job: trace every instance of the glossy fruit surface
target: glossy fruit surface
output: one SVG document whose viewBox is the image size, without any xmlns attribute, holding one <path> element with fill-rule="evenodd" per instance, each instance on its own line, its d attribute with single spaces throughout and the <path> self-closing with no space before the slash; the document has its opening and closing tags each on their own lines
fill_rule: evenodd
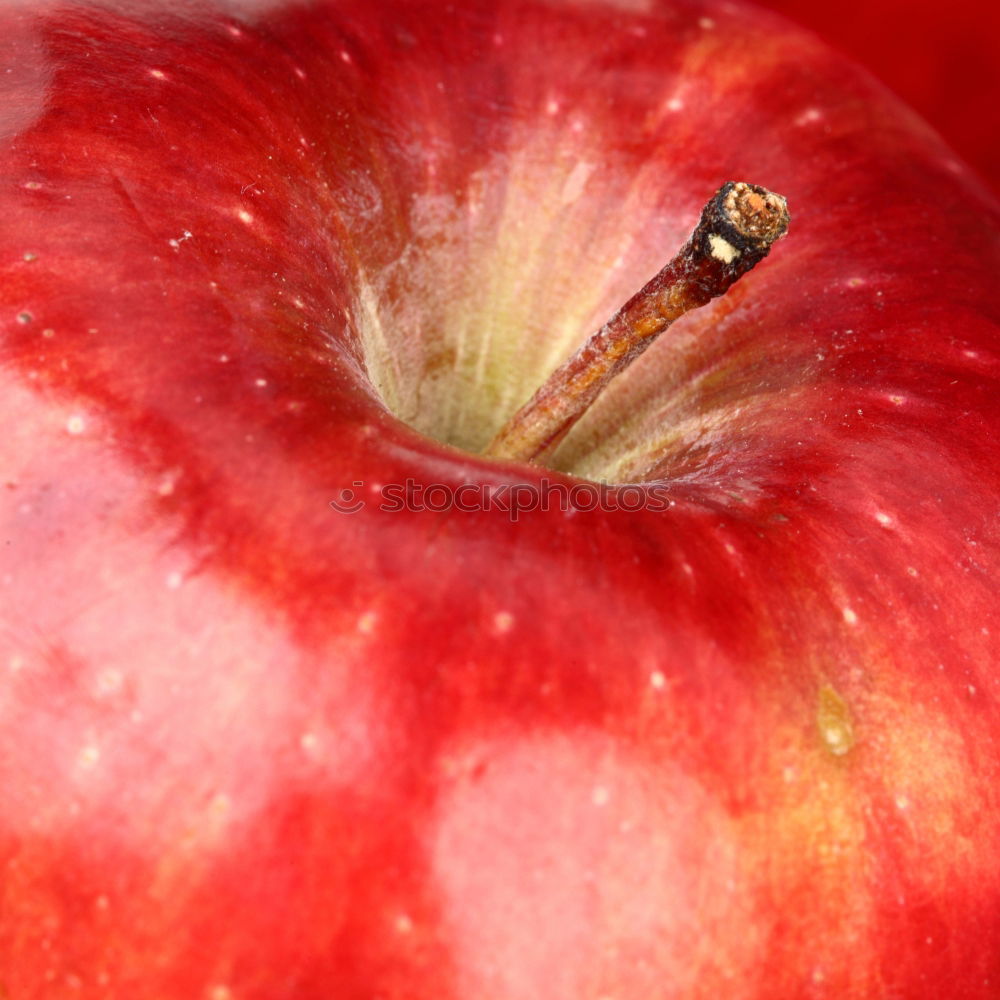
<svg viewBox="0 0 1000 1000">
<path fill-rule="evenodd" d="M 0 982 L 10 999 L 163 1000 L 635 1000 L 996 997 L 1000 976 L 1000 661 L 998 209 L 917 119 L 827 50 L 776 19 L 731 3 L 496 2 L 441 6 L 361 3 L 5 6 L 0 19 L 13 70 L 3 78 L 0 207 L 0 470 Z M 729 177 L 763 183 L 789 198 L 791 234 L 724 299 L 685 319 L 610 391 L 558 450 L 555 471 L 485 462 L 474 455 L 557 362 L 653 273 L 687 236 L 704 201 Z M 624 489 L 608 488 L 598 509 L 503 510 L 431 509 L 470 483 L 482 496 L 513 485 L 564 489 L 596 481 L 644 483 L 644 510 L 622 511 Z M 409 511 L 385 502 L 411 481 Z"/>
<path fill-rule="evenodd" d="M 1000 191 L 1000 140 L 995 123 L 997 102 L 1000 97 L 1000 64 L 997 59 L 996 40 L 1000 32 L 1000 7 L 988 0 L 959 0 L 945 5 L 938 0 L 845 0 L 833 5 L 801 0 L 763 0 L 765 5 L 816 31 L 822 37 L 865 65 L 936 128 L 962 157 L 975 167 L 996 193 Z"/>
</svg>

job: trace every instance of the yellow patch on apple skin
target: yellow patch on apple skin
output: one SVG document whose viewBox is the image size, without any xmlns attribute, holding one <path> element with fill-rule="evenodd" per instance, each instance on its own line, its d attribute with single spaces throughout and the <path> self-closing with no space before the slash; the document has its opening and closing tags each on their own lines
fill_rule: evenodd
<svg viewBox="0 0 1000 1000">
<path fill-rule="evenodd" d="M 911 895 L 924 899 L 946 899 L 957 885 L 979 886 L 984 899 L 1000 891 L 1000 874 L 977 842 L 981 824 L 969 814 L 968 802 L 977 802 L 986 813 L 994 810 L 998 799 L 991 780 L 976 775 L 976 751 L 989 731 L 974 712 L 962 717 L 963 700 L 957 689 L 950 705 L 946 687 L 923 688 L 884 662 L 872 674 L 896 682 L 864 694 L 864 755 L 859 753 L 856 716 L 846 698 L 828 682 L 820 688 L 816 720 L 826 750 L 842 764 L 850 752 L 851 768 L 816 763 L 802 774 L 811 794 L 801 819 L 826 833 L 815 841 L 824 861 L 861 891 L 881 884 L 878 871 L 865 871 L 864 842 L 885 837 L 899 866 L 909 874 L 892 902 L 903 907 Z"/>
<path fill-rule="evenodd" d="M 753 899 L 779 901 L 777 909 L 762 907 L 752 914 L 758 934 L 759 963 L 770 962 L 794 971 L 800 982 L 810 980 L 819 969 L 825 979 L 823 997 L 868 996 L 876 972 L 858 942 L 871 941 L 878 918 L 867 878 L 865 797 L 852 772 L 823 751 L 815 752 L 815 742 L 801 743 L 801 732 L 780 726 L 774 731 L 775 745 L 787 748 L 788 757 L 778 754 L 768 794 L 761 797 L 762 809 L 749 811 L 741 818 L 738 833 L 748 883 L 744 891 Z M 797 913 L 797 938 L 776 945 L 773 933 L 782 913 Z"/>
<path fill-rule="evenodd" d="M 820 690 L 816 718 L 817 727 L 824 745 L 831 754 L 838 757 L 846 755 L 853 747 L 856 741 L 849 706 L 842 696 L 829 684 L 825 684 Z"/>
<path fill-rule="evenodd" d="M 979 824 L 969 819 L 967 804 L 975 801 L 990 809 L 988 791 L 993 792 L 992 782 L 977 783 L 974 766 L 975 748 L 987 733 L 978 730 L 975 715 L 963 722 L 961 714 L 943 703 L 943 698 L 932 706 L 915 693 L 911 696 L 874 700 L 868 711 L 881 722 L 872 742 L 880 770 L 891 789 L 896 807 L 913 817 L 909 833 L 914 872 L 919 866 L 919 857 L 930 858 L 936 845 L 949 844 L 948 852 L 934 857 L 946 869 L 939 872 L 941 886 L 971 881 L 982 885 L 982 875 L 960 870 L 976 858 L 975 841 Z M 919 870 L 924 881 L 933 873 L 925 866 Z M 990 881 L 1000 881 L 991 871 Z"/>
</svg>

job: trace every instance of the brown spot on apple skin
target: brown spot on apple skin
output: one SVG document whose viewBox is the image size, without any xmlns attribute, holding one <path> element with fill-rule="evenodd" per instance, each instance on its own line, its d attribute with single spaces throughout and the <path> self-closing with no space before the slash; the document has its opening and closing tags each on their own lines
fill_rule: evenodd
<svg viewBox="0 0 1000 1000">
<path fill-rule="evenodd" d="M 825 684 L 820 690 L 816 717 L 816 721 L 823 744 L 829 753 L 837 757 L 842 757 L 852 749 L 856 742 L 850 710 L 846 700 L 829 684 Z"/>
</svg>

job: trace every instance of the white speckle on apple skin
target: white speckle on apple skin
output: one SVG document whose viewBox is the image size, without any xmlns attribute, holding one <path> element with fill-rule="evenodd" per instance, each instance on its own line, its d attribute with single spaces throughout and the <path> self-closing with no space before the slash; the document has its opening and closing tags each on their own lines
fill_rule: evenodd
<svg viewBox="0 0 1000 1000">
<path fill-rule="evenodd" d="M 682 99 L 676 96 L 671 98 L 665 103 L 665 107 L 668 111 L 676 113 L 684 109 L 684 103 Z"/>
<path fill-rule="evenodd" d="M 176 590 L 180 588 L 183 583 L 183 574 L 178 571 L 173 571 L 167 575 L 165 582 L 166 587 L 170 590 Z"/>
<path fill-rule="evenodd" d="M 516 620 L 514 615 L 507 611 L 499 611 L 494 616 L 493 622 L 494 630 L 497 634 L 505 634 L 511 631 L 514 625 Z"/>
<path fill-rule="evenodd" d="M 219 984 L 212 987 L 208 992 L 208 1000 L 233 1000 L 234 995 L 230 987 L 224 984 Z"/>
<path fill-rule="evenodd" d="M 815 107 L 811 107 L 802 112 L 794 121 L 795 125 L 801 127 L 820 121 L 823 117 L 823 113 Z"/>
<path fill-rule="evenodd" d="M 181 475 L 180 469 L 171 469 L 164 473 L 157 484 L 156 489 L 156 493 L 162 497 L 172 496 L 175 491 L 177 482 Z"/>
<path fill-rule="evenodd" d="M 553 117 L 558 114 L 560 109 L 560 105 L 558 101 L 554 99 L 550 99 L 546 105 L 546 113 Z"/>
<path fill-rule="evenodd" d="M 835 726 L 831 726 L 821 729 L 823 740 L 830 752 L 836 756 L 841 756 L 845 754 L 849 748 L 845 746 L 845 739 L 843 730 L 839 727 Z"/>
<path fill-rule="evenodd" d="M 102 698 L 111 696 L 119 692 L 122 688 L 124 681 L 123 674 L 118 670 L 112 668 L 108 668 L 100 672 L 96 678 L 95 691 L 97 697 Z"/>
<path fill-rule="evenodd" d="M 876 511 L 873 518 L 881 525 L 888 528 L 894 524 L 892 516 L 882 511 Z"/>
<path fill-rule="evenodd" d="M 18 673 L 23 669 L 26 663 L 24 656 L 20 654 L 13 654 L 8 661 L 8 669 L 13 673 Z"/>
<path fill-rule="evenodd" d="M 849 625 L 856 625 L 858 622 L 858 617 L 855 611 L 851 608 L 845 606 L 842 611 L 843 620 Z"/>
<path fill-rule="evenodd" d="M 241 221 L 248 225 L 253 224 L 254 218 L 252 214 L 244 209 L 238 209 L 236 214 Z"/>
<path fill-rule="evenodd" d="M 599 807 L 606 806 L 610 800 L 610 792 L 605 786 L 596 786 L 592 793 L 591 800 L 594 806 Z"/>
<path fill-rule="evenodd" d="M 83 434 L 86 427 L 86 423 L 83 417 L 79 415 L 73 415 L 66 421 L 66 430 L 71 435 L 77 436 Z"/>
<path fill-rule="evenodd" d="M 650 675 L 649 682 L 652 687 L 657 690 L 663 690 L 666 686 L 666 677 L 661 671 L 653 671 Z"/>
<path fill-rule="evenodd" d="M 192 238 L 193 234 L 187 230 L 183 230 L 182 235 L 179 237 L 168 240 L 168 244 L 177 252 L 180 248 L 180 244 Z"/>
<path fill-rule="evenodd" d="M 159 69 L 153 68 L 149 70 L 149 75 L 156 79 L 161 80 L 166 80 L 167 76 L 165 72 Z"/>
<path fill-rule="evenodd" d="M 358 632 L 365 635 L 370 635 L 374 633 L 377 624 L 378 616 L 376 612 L 370 610 L 363 613 L 358 619 L 356 628 Z"/>
<path fill-rule="evenodd" d="M 587 183 L 595 169 L 595 164 L 581 161 L 574 166 L 563 185 L 561 200 L 564 205 L 571 204 L 580 198 L 583 193 Z"/>
<path fill-rule="evenodd" d="M 267 386 L 267 380 L 263 378 L 257 378 L 254 383 L 257 388 L 262 388 Z"/>
<path fill-rule="evenodd" d="M 396 931 L 400 934 L 405 935 L 411 933 L 414 925 L 411 917 L 405 913 L 400 913 L 395 919 L 394 924 Z"/>
<path fill-rule="evenodd" d="M 93 769 L 98 764 L 101 755 L 98 747 L 91 744 L 82 747 L 77 756 L 77 763 L 82 769 L 89 770 Z"/>
<path fill-rule="evenodd" d="M 299 740 L 299 745 L 301 749 L 307 756 L 312 757 L 316 756 L 319 748 L 319 739 L 315 733 L 309 731 L 302 734 Z"/>
<path fill-rule="evenodd" d="M 715 28 L 715 21 L 709 17 L 701 17 L 698 21 L 699 27 L 706 31 Z"/>
</svg>

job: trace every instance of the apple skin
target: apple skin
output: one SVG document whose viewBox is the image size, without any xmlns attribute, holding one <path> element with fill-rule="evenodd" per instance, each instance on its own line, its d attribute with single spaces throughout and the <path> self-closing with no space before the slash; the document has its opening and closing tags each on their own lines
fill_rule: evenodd
<svg viewBox="0 0 1000 1000">
<path fill-rule="evenodd" d="M 1000 88 L 1000 67 L 997 62 L 995 40 L 1000 34 L 1000 7 L 988 0 L 960 0 L 945 5 L 938 0 L 844 0 L 835 4 L 816 3 L 809 0 L 763 0 L 765 5 L 816 31 L 825 40 L 861 62 L 939 130 L 949 144 L 980 173 L 996 193 L 1000 191 L 1000 144 L 990 123 L 996 119 L 996 103 Z"/>
<path fill-rule="evenodd" d="M 451 7 L 350 1 L 309 5 L 7 4 L 0 15 L 10 70 L 2 84 L 0 526 L 0 984 L 10 1000 L 362 1000 L 708 1000 L 995 998 L 1000 990 L 1000 658 L 998 206 L 917 118 L 819 43 L 770 15 L 731 3 L 498 2 Z M 510 413 L 497 407 L 599 323 L 677 249 L 712 191 L 729 177 L 765 184 L 789 197 L 792 232 L 727 298 L 686 319 L 595 407 L 546 470 L 487 462 L 411 428 L 386 408 L 364 371 L 379 368 L 402 410 L 419 396 L 419 380 L 469 406 L 468 420 L 417 409 L 413 420 L 471 448 Z M 380 484 L 571 483 L 609 473 L 670 487 L 665 511 L 380 511 Z M 447 378 L 463 364 L 449 332 L 488 331 L 504 384 Z M 355 482 L 365 508 L 349 516 L 329 504 Z"/>
</svg>

